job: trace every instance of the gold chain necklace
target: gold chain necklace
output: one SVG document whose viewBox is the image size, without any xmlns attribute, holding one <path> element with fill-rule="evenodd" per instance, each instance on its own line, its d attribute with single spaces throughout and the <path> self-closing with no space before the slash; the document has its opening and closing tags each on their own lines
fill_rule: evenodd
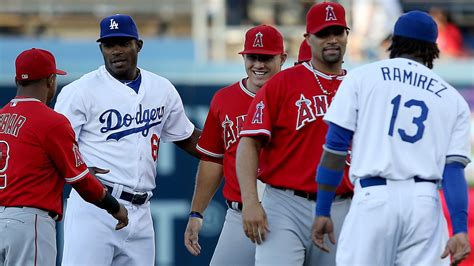
<svg viewBox="0 0 474 266">
<path fill-rule="evenodd" d="M 327 91 L 322 85 L 322 83 L 321 83 L 317 74 L 314 67 L 313 66 L 311 61 L 310 60 L 309 65 L 310 65 L 314 76 L 319 86 L 323 93 L 329 96 L 330 95 L 335 92 L 336 92 L 337 89 L 331 92 Z"/>
</svg>

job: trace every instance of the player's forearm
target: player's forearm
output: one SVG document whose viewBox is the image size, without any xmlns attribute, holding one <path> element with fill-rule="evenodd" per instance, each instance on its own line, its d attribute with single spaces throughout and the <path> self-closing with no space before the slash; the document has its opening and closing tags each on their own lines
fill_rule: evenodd
<svg viewBox="0 0 474 266">
<path fill-rule="evenodd" d="M 104 209 L 109 213 L 113 214 L 119 211 L 120 206 L 117 200 L 113 197 L 110 194 L 98 180 L 92 175 L 89 172 L 85 177 L 78 181 L 72 184 L 73 188 L 77 191 L 82 198 L 88 202 L 93 204 L 100 208 Z"/>
<path fill-rule="evenodd" d="M 258 202 L 258 197 L 256 181 L 257 179 L 257 173 L 259 161 L 260 143 L 257 139 L 252 138 L 248 137 L 243 137 L 240 141 L 237 151 L 236 168 L 237 174 L 242 196 L 243 203 L 253 203 Z"/>
<path fill-rule="evenodd" d="M 79 194 L 84 200 L 91 203 L 95 203 L 100 201 L 104 198 L 105 194 L 105 189 L 103 185 L 90 173 L 89 173 L 78 181 L 71 184 L 72 186 Z"/>
<path fill-rule="evenodd" d="M 343 173 L 345 164 L 345 155 L 337 154 L 324 150 L 321 159 L 320 163 L 317 169 L 316 181 L 318 185 L 317 194 L 317 202 L 315 212 L 317 216 L 330 216 L 332 202 L 335 196 L 336 190 L 340 183 L 343 177 Z"/>
<path fill-rule="evenodd" d="M 192 202 L 191 211 L 195 211 L 203 213 L 209 204 L 216 192 L 223 179 L 223 169 L 222 165 L 217 163 L 206 161 L 201 160 L 199 164 L 197 173 L 196 178 L 196 183 Z"/>
<path fill-rule="evenodd" d="M 185 140 L 174 142 L 176 145 L 191 155 L 199 159 L 201 154 L 197 151 L 196 146 L 197 144 L 202 131 L 198 128 L 194 128 L 194 130 L 191 136 Z"/>
<path fill-rule="evenodd" d="M 455 163 L 446 164 L 443 174 L 443 178 L 442 183 L 445 199 L 450 215 L 453 227 L 453 234 L 462 233 L 467 233 L 467 216 L 468 198 L 467 185 L 464 173 L 464 165 L 459 162 L 453 162 Z"/>
</svg>

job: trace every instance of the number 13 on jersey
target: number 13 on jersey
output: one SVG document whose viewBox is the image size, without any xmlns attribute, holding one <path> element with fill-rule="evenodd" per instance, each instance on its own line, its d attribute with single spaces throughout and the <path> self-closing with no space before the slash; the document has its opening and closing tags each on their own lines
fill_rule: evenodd
<svg viewBox="0 0 474 266">
<path fill-rule="evenodd" d="M 427 119 L 429 110 L 427 106 L 424 101 L 419 100 L 411 99 L 403 103 L 404 108 L 419 108 L 421 111 L 420 115 L 412 117 L 412 122 L 417 128 L 415 134 L 411 135 L 407 134 L 406 130 L 401 128 L 398 129 L 398 133 L 403 141 L 411 143 L 415 143 L 423 137 L 425 126 L 424 121 Z M 398 95 L 392 99 L 391 103 L 393 107 L 388 135 L 393 137 L 394 129 L 401 103 L 402 99 L 401 95 Z"/>
<path fill-rule="evenodd" d="M 7 183 L 7 176 L 5 172 L 6 172 L 8 166 L 9 154 L 10 151 L 8 143 L 5 141 L 0 141 L 0 189 L 4 189 L 6 187 Z"/>
</svg>

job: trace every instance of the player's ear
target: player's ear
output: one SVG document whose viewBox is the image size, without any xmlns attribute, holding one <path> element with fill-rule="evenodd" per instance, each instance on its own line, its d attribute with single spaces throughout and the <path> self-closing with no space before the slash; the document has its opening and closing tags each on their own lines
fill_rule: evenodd
<svg viewBox="0 0 474 266">
<path fill-rule="evenodd" d="M 280 67 L 282 67 L 285 62 L 286 62 L 288 54 L 287 56 L 287 53 L 284 53 L 280 55 L 281 59 Z"/>
<path fill-rule="evenodd" d="M 55 85 L 56 78 L 56 74 L 53 74 L 49 75 L 46 79 L 48 88 L 54 87 Z"/>
<path fill-rule="evenodd" d="M 143 46 L 143 41 L 141 40 L 137 40 L 138 51 L 139 53 L 142 48 Z"/>
</svg>

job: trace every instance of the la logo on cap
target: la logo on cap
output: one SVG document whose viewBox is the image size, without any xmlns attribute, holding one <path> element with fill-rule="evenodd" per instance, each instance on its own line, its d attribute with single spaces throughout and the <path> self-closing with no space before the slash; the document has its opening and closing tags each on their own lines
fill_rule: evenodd
<svg viewBox="0 0 474 266">
<path fill-rule="evenodd" d="M 331 20 L 337 21 L 337 18 L 335 14 L 334 9 L 331 5 L 328 5 L 326 8 L 326 19 L 324 20 L 328 21 L 332 21 Z"/>
<path fill-rule="evenodd" d="M 258 32 L 255 36 L 255 41 L 254 39 L 253 47 L 263 47 L 263 34 L 260 32 Z"/>
<path fill-rule="evenodd" d="M 118 29 L 119 24 L 113 19 L 110 19 L 110 24 L 109 28 L 112 30 L 117 29 L 118 31 L 119 27 Z"/>
</svg>

